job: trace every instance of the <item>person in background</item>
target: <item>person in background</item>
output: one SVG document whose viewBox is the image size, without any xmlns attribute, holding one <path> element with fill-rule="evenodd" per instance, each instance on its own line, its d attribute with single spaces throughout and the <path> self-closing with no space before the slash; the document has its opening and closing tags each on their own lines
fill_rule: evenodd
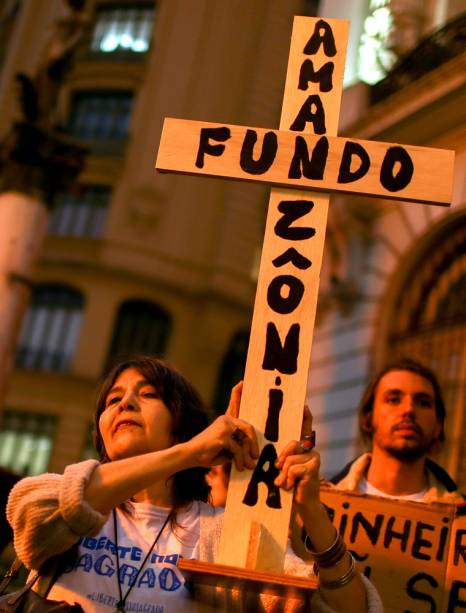
<svg viewBox="0 0 466 613">
<path fill-rule="evenodd" d="M 428 457 L 445 439 L 445 423 L 446 411 L 440 387 L 435 375 L 430 369 L 411 359 L 404 358 L 385 366 L 370 382 L 361 400 L 358 411 L 360 432 L 370 446 L 370 450 L 352 461 L 330 480 L 340 489 L 393 498 L 426 502 L 438 502 L 457 503 L 464 500 L 453 480 L 444 469 Z"/>
</svg>

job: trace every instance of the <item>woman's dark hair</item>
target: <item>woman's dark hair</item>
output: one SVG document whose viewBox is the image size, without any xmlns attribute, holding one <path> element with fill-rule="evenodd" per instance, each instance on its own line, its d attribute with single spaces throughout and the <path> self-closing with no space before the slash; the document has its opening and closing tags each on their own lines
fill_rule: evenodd
<svg viewBox="0 0 466 613">
<path fill-rule="evenodd" d="M 99 392 L 94 417 L 94 443 L 101 460 L 105 462 L 109 462 L 99 427 L 99 419 L 104 410 L 107 396 L 120 374 L 124 371 L 131 368 L 137 370 L 150 384 L 154 386 L 170 412 L 173 426 L 171 433 L 173 444 L 186 442 L 206 428 L 208 424 L 208 417 L 202 400 L 199 394 L 183 375 L 162 360 L 152 356 L 137 356 L 115 366 L 104 379 Z M 172 480 L 173 510 L 177 510 L 195 500 L 207 501 L 210 491 L 210 487 L 204 478 L 209 469 L 200 467 L 183 470 L 173 475 Z"/>
<path fill-rule="evenodd" d="M 405 357 L 391 363 L 386 366 L 374 376 L 368 385 L 363 395 L 358 408 L 358 416 L 360 433 L 366 441 L 372 440 L 372 425 L 373 407 L 377 386 L 383 376 L 392 371 L 409 371 L 422 377 L 431 383 L 434 391 L 434 402 L 437 419 L 440 425 L 440 432 L 437 441 L 441 442 L 445 440 L 444 424 L 446 415 L 446 410 L 440 386 L 436 376 L 433 371 L 422 364 L 410 358 Z"/>
</svg>

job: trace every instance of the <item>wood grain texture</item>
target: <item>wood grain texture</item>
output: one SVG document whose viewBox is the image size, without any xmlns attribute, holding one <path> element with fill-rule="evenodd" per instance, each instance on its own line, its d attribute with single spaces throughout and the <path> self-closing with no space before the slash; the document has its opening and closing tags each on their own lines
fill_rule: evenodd
<svg viewBox="0 0 466 613">
<path fill-rule="evenodd" d="M 311 594 L 318 588 L 318 580 L 314 578 L 307 578 L 268 572 L 238 568 L 225 565 L 215 564 L 182 558 L 176 564 L 182 572 L 195 581 L 196 585 L 218 586 L 231 589 L 250 590 L 254 592 L 289 597 L 306 597 L 306 593 Z"/>
<path fill-rule="evenodd" d="M 197 174 L 250 181 L 257 181 L 302 189 L 313 189 L 328 192 L 352 193 L 383 198 L 448 206 L 451 202 L 455 152 L 448 150 L 338 137 L 304 134 L 298 132 L 271 130 L 261 128 L 166 118 L 164 124 L 156 166 L 157 170 Z M 312 153 L 318 142 L 325 138 L 328 143 L 327 160 L 318 165 L 325 169 L 321 178 L 313 179 L 302 175 L 298 178 L 289 178 L 290 170 L 295 153 L 297 139 L 304 139 L 308 157 L 312 158 Z M 243 146 L 248 131 L 252 131 L 258 136 L 254 148 L 254 158 L 259 159 L 266 135 L 274 134 L 277 141 L 277 149 L 273 160 L 266 170 L 258 174 L 243 169 L 240 163 Z M 400 148 L 410 158 L 413 168 L 412 177 L 406 186 L 400 181 L 401 187 L 395 191 L 384 186 L 381 180 L 381 167 L 392 168 L 396 175 L 400 167 L 398 159 L 391 165 L 390 160 L 394 147 Z M 349 152 L 343 157 L 344 147 L 357 149 L 367 155 L 370 166 L 365 174 L 348 182 L 339 181 L 341 162 L 350 158 Z M 212 155 L 206 152 L 203 158 L 203 168 L 196 166 L 196 159 L 199 151 L 201 130 L 218 129 L 229 130 L 230 138 L 221 144 L 223 151 L 221 155 Z M 361 165 L 361 157 L 353 153 L 350 165 L 352 176 Z M 212 144 L 218 145 L 215 139 L 211 139 Z"/>
<path fill-rule="evenodd" d="M 267 443 L 264 434 L 268 411 L 269 389 L 280 389 L 284 395 L 279 421 L 279 440 L 274 444 L 278 454 L 289 441 L 300 437 L 303 408 L 306 395 L 308 374 L 329 200 L 328 195 L 275 188 L 271 192 L 245 373 L 240 417 L 255 425 L 261 448 Z M 267 488 L 263 483 L 259 483 L 257 505 L 250 507 L 243 502 L 252 475 L 251 471 L 238 472 L 233 468 L 229 487 L 218 562 L 245 568 L 248 554 L 251 526 L 255 521 L 262 525 L 261 545 L 256 560 L 256 570 L 283 573 L 284 554 L 286 549 L 292 502 L 292 493 L 282 491 L 280 495 L 281 509 L 270 508 L 266 503 Z M 294 23 L 280 129 L 288 129 L 310 92 L 319 92 L 319 84 L 313 84 L 305 91 L 297 89 L 300 68 L 306 57 L 302 52 L 319 19 L 296 17 Z M 267 323 L 275 325 L 282 340 L 293 324 L 300 323 L 300 341 L 296 372 L 290 376 L 263 368 Z M 331 58 L 335 65 L 333 91 L 320 94 L 326 115 L 327 134 L 336 134 L 341 96 L 348 23 L 334 20 L 324 20 L 331 26 L 336 43 L 337 55 Z M 278 314 L 271 309 L 267 300 L 270 283 L 276 276 L 287 274 L 299 279 L 305 288 L 301 302 L 291 314 Z M 293 223 L 293 227 L 313 227 L 315 236 L 304 240 L 286 240 L 276 234 L 276 223 L 282 216 L 279 207 L 282 202 L 299 200 L 309 203 L 311 211 Z M 312 263 L 307 269 L 299 269 L 291 263 L 276 267 L 273 262 L 292 247 Z M 321 47 L 313 59 L 317 68 L 328 60 Z M 276 383 L 280 374 L 280 384 Z"/>
</svg>

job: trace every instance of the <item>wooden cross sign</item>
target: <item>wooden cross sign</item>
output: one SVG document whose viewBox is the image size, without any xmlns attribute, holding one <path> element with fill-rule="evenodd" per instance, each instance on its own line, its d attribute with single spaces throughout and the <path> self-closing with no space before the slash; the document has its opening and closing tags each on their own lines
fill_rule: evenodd
<svg viewBox="0 0 466 613">
<path fill-rule="evenodd" d="M 392 199 L 449 205 L 453 175 L 454 152 L 450 151 L 336 137 L 342 88 L 348 25 L 346 21 L 316 18 L 295 17 L 283 104 L 279 131 L 174 119 L 165 119 L 156 165 L 157 170 L 268 182 L 277 185 L 271 191 L 239 416 L 256 427 L 261 451 L 255 470 L 239 472 L 233 469 L 228 494 L 219 557 L 219 564 L 282 573 L 292 504 L 292 493 L 279 490 L 273 483 L 278 473 L 274 463 L 281 450 L 290 440 L 299 439 L 306 389 L 329 200 L 324 192 L 341 191 Z"/>
</svg>

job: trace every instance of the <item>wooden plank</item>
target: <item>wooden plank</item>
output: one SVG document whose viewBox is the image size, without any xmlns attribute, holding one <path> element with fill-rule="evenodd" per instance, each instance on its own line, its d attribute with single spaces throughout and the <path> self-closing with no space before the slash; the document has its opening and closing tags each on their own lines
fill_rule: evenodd
<svg viewBox="0 0 466 613">
<path fill-rule="evenodd" d="M 328 195 L 279 189 L 271 191 L 245 374 L 240 416 L 254 425 L 258 434 L 261 451 L 259 462 L 268 484 L 256 479 L 258 472 L 232 470 L 218 560 L 222 564 L 245 567 L 248 557 L 251 528 L 255 521 L 262 525 L 261 540 L 256 559 L 256 569 L 282 573 L 291 513 L 292 496 L 290 492 L 275 492 L 271 484 L 273 480 L 273 459 L 290 440 L 299 438 L 306 391 L 329 199 Z M 316 92 L 325 110 L 327 133 L 336 135 L 341 96 L 348 22 L 297 17 L 294 23 L 280 129 L 288 129 L 311 93 Z M 330 60 L 334 65 L 332 88 L 322 93 L 318 84 L 313 83 L 303 90 L 298 88 L 301 66 L 311 57 L 317 70 Z M 320 29 L 322 23 L 335 39 L 336 55 L 328 58 L 323 45 L 311 56 L 303 52 L 312 34 Z M 278 353 L 270 350 L 271 337 L 287 346 L 286 339 L 296 342 L 296 331 L 298 335 L 298 351 L 292 346 L 282 364 L 273 363 Z M 275 438 L 266 427 L 271 423 L 276 425 Z"/>
<path fill-rule="evenodd" d="M 156 165 L 158 170 L 262 182 L 299 188 L 360 194 L 398 200 L 436 204 L 447 206 L 451 204 L 455 151 L 323 135 L 318 135 L 243 126 L 165 118 Z"/>
<path fill-rule="evenodd" d="M 232 589 L 251 590 L 256 592 L 281 596 L 297 597 L 304 592 L 314 593 L 318 586 L 317 579 L 260 571 L 253 571 L 225 565 L 208 563 L 184 558 L 180 558 L 177 565 L 181 572 L 191 574 L 196 584 L 219 586 Z"/>
</svg>

